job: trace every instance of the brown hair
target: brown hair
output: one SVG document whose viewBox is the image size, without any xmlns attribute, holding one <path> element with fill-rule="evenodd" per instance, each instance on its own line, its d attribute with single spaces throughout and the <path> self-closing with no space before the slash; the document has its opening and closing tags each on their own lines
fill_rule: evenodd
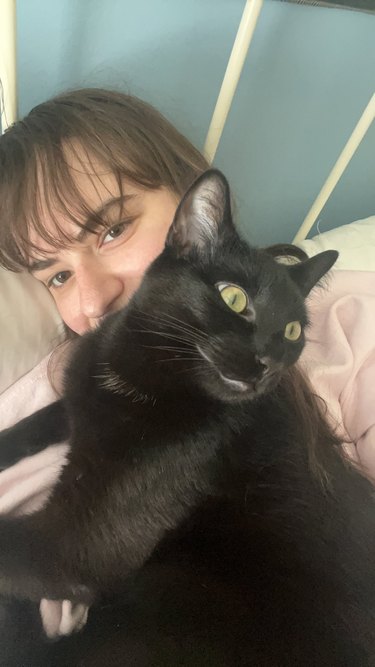
<svg viewBox="0 0 375 667">
<path fill-rule="evenodd" d="M 30 231 L 34 230 L 48 243 L 57 248 L 71 240 L 59 226 L 60 213 L 67 215 L 80 227 L 86 217 L 93 214 L 76 185 L 67 158 L 67 146 L 87 172 L 87 164 L 94 179 L 100 176 L 93 164 L 99 162 L 106 171 L 115 174 L 121 195 L 123 179 L 128 179 L 134 183 L 149 189 L 166 187 L 180 198 L 198 175 L 209 166 L 197 149 L 173 127 L 170 122 L 150 105 L 130 95 L 99 89 L 82 89 L 60 95 L 35 107 L 24 119 L 14 124 L 0 139 L 0 264 L 9 269 L 17 271 L 27 268 L 37 248 L 30 242 Z M 46 229 L 41 218 L 41 204 L 53 223 L 52 232 Z"/>
</svg>

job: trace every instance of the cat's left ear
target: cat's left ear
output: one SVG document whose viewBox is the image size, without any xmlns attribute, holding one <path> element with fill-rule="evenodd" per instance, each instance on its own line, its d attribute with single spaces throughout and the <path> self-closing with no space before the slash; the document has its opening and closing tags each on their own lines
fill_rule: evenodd
<svg viewBox="0 0 375 667">
<path fill-rule="evenodd" d="M 334 250 L 327 250 L 316 255 L 302 262 L 288 267 L 289 274 L 300 290 L 303 296 L 307 296 L 310 291 L 331 268 L 338 258 L 339 253 Z"/>
<path fill-rule="evenodd" d="M 230 194 L 228 182 L 222 173 L 215 169 L 210 169 L 202 174 L 193 184 L 185 194 L 178 207 L 166 240 L 166 246 L 172 247 L 179 256 L 186 256 L 193 248 L 202 256 L 211 256 L 225 232 L 236 234 L 232 219 L 230 201 Z"/>
</svg>

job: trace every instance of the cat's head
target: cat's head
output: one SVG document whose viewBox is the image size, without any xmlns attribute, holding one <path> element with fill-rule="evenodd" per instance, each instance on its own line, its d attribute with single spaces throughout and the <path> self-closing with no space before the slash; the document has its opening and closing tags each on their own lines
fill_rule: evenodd
<svg viewBox="0 0 375 667">
<path fill-rule="evenodd" d="M 129 305 L 126 318 L 128 328 L 133 334 L 133 343 L 137 350 L 137 360 L 132 359 L 130 365 L 134 370 L 133 382 L 140 383 L 140 391 L 187 387 L 201 389 L 214 398 L 226 401 L 250 400 L 273 387 L 285 369 L 296 362 L 304 346 L 305 331 L 308 321 L 304 302 L 307 295 L 334 263 L 338 255 L 336 251 L 327 251 L 300 263 L 290 266 L 279 264 L 267 251 L 252 248 L 241 239 L 232 222 L 229 187 L 225 178 L 218 170 L 208 170 L 196 181 L 182 199 L 167 237 L 165 249 L 148 270 L 141 286 Z"/>
</svg>

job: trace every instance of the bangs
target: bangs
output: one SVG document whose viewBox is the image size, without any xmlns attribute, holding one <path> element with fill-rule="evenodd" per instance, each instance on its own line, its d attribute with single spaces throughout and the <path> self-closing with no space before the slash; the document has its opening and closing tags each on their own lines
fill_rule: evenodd
<svg viewBox="0 0 375 667">
<path fill-rule="evenodd" d="M 26 158 L 17 164 L 19 180 L 7 183 L 5 188 L 0 187 L 0 210 L 1 228 L 9 231 L 3 239 L 0 231 L 0 264 L 13 271 L 28 269 L 33 262 L 48 255 L 33 239 L 45 242 L 50 247 L 57 250 L 72 244 L 76 238 L 74 231 L 68 232 L 66 222 L 71 222 L 79 229 L 85 229 L 96 234 L 100 228 L 107 226 L 106 222 L 90 205 L 87 197 L 77 183 L 80 176 L 84 175 L 93 191 L 98 194 L 99 205 L 105 188 L 109 196 L 118 196 L 122 206 L 126 198 L 123 188 L 124 169 L 119 165 L 115 165 L 115 171 L 111 165 L 98 164 L 101 157 L 90 154 L 78 142 L 68 142 L 64 147 L 59 144 L 52 144 L 28 154 Z M 117 193 L 107 187 L 102 176 L 113 174 L 117 188 Z M 100 184 L 102 192 L 97 191 Z"/>
<path fill-rule="evenodd" d="M 66 231 L 66 220 L 81 228 L 92 220 L 95 229 L 105 224 L 91 208 L 88 195 L 79 183 L 86 179 L 90 192 L 103 192 L 109 173 L 118 189 L 119 201 L 123 202 L 123 184 L 129 182 L 151 190 L 164 187 L 181 197 L 193 181 L 208 165 L 203 157 L 165 118 L 149 105 L 131 96 L 99 89 L 84 89 L 64 94 L 34 108 L 25 119 L 14 124 L 0 138 L 0 264 L 14 271 L 27 270 L 34 259 L 43 257 L 43 251 L 37 243 L 58 249 L 72 243 L 74 236 Z"/>
</svg>

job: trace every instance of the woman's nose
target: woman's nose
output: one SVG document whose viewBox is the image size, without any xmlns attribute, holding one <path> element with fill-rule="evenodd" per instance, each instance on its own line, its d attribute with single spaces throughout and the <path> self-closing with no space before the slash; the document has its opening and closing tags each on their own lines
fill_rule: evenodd
<svg viewBox="0 0 375 667">
<path fill-rule="evenodd" d="M 79 291 L 80 307 L 81 313 L 89 319 L 96 319 L 102 317 L 107 313 L 114 309 L 113 305 L 121 296 L 124 290 L 123 282 L 118 276 L 106 272 L 100 271 L 94 267 L 81 269 L 76 271 L 76 279 Z"/>
</svg>

